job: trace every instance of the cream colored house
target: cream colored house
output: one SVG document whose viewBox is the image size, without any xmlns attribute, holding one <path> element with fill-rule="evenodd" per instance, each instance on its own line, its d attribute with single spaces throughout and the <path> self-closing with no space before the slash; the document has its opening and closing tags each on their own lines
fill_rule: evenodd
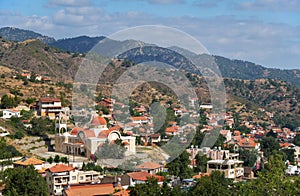
<svg viewBox="0 0 300 196">
<path fill-rule="evenodd" d="M 53 98 L 45 97 L 47 98 L 42 98 L 38 101 L 37 106 L 37 112 L 39 116 L 48 116 L 51 120 L 55 119 L 55 116 L 60 113 L 62 109 L 61 100 L 57 98 Z"/>
<path fill-rule="evenodd" d="M 105 119 L 101 116 L 94 116 L 91 121 L 88 128 L 83 128 L 77 127 L 73 128 L 70 132 L 66 132 L 58 131 L 55 137 L 55 152 L 61 152 L 66 154 L 77 155 L 85 156 L 89 158 L 94 155 L 97 150 L 107 141 L 110 143 L 118 139 L 122 140 L 126 150 L 125 155 L 135 154 L 136 150 L 135 141 L 136 138 L 133 136 L 122 136 L 119 130 L 120 128 L 119 126 L 115 126 L 107 129 L 107 123 Z"/>
<path fill-rule="evenodd" d="M 76 169 L 71 166 L 69 166 L 61 164 L 58 164 L 46 170 L 46 178 L 47 184 L 51 194 L 54 195 L 62 195 L 62 193 L 63 189 L 70 185 L 89 183 L 87 184 L 94 183 L 99 183 L 102 177 L 99 172 L 93 171 L 80 171 Z"/>
<path fill-rule="evenodd" d="M 220 171 L 224 173 L 226 179 L 227 178 L 237 180 L 244 176 L 244 174 L 243 161 L 237 160 L 232 160 L 226 159 L 228 160 L 211 160 L 207 162 L 207 173 L 212 173 L 212 171 Z"/>
</svg>

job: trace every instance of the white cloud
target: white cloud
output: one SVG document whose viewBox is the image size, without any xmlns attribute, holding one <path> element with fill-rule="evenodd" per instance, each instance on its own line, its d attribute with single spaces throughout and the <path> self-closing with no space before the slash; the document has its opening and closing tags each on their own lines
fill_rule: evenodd
<svg viewBox="0 0 300 196">
<path fill-rule="evenodd" d="M 255 0 L 253 1 L 249 1 L 241 2 L 237 4 L 237 7 L 241 9 L 251 10 L 255 10 L 280 11 L 299 11 L 300 9 L 300 1 L 298 0 Z"/>
<path fill-rule="evenodd" d="M 47 5 L 50 6 L 54 7 L 57 6 L 86 6 L 91 5 L 91 1 L 89 0 L 48 0 L 48 1 Z"/>
<path fill-rule="evenodd" d="M 180 4 L 185 2 L 185 0 L 146 0 L 150 3 L 157 4 Z"/>
<path fill-rule="evenodd" d="M 80 35 L 87 35 L 92 36 L 107 35 L 126 28 L 141 25 L 156 24 L 174 27 L 190 34 L 196 38 L 213 54 L 221 55 L 226 57 L 247 60 L 259 63 L 266 66 L 272 66 L 279 67 L 282 65 L 289 68 L 299 68 L 300 57 L 299 53 L 300 49 L 299 38 L 300 32 L 300 28 L 285 24 L 273 23 L 266 23 L 255 19 L 239 20 L 233 16 L 223 16 L 207 18 L 188 17 L 188 16 L 168 18 L 164 17 L 158 17 L 140 12 L 136 12 L 116 13 L 110 14 L 99 8 L 87 6 L 81 7 L 68 7 L 61 9 L 51 16 L 25 16 L 9 12 L 0 12 L 0 26 L 14 26 L 22 28 L 29 29 L 51 36 L 58 38 L 72 37 Z"/>
<path fill-rule="evenodd" d="M 196 0 L 192 3 L 196 6 L 203 7 L 211 8 L 209 7 L 214 7 L 219 6 L 217 5 L 223 1 L 224 0 Z"/>
</svg>

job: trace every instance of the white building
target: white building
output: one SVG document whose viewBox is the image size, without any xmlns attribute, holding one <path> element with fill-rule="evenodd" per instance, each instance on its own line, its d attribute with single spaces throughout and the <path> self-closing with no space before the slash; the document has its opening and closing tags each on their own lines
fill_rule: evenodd
<svg viewBox="0 0 300 196">
<path fill-rule="evenodd" d="M 108 129 L 106 120 L 101 116 L 96 116 L 92 118 L 92 119 L 88 128 L 83 128 L 77 127 L 73 128 L 70 132 L 64 132 L 63 134 L 63 129 L 59 130 L 55 137 L 55 151 L 64 153 L 68 154 L 79 155 L 85 156 L 89 158 L 97 152 L 106 141 L 112 144 L 115 140 L 120 139 L 124 145 L 126 150 L 125 155 L 135 154 L 136 150 L 135 141 L 136 138 L 132 136 L 125 136 L 121 135 L 119 126 L 115 126 Z"/>
<path fill-rule="evenodd" d="M 8 119 L 12 117 L 13 116 L 18 117 L 22 116 L 20 115 L 20 111 L 15 109 L 4 109 L 3 112 L 3 117 L 1 118 Z"/>
<path fill-rule="evenodd" d="M 38 115 L 43 116 L 48 116 L 51 120 L 55 119 L 55 116 L 61 112 L 62 110 L 61 100 L 57 98 L 53 98 L 45 97 L 47 98 L 42 98 L 38 101 L 37 105 L 37 109 Z"/>
<path fill-rule="evenodd" d="M 69 166 L 61 164 L 58 164 L 46 170 L 46 179 L 51 195 L 62 195 L 62 193 L 63 189 L 67 187 L 69 185 L 89 183 L 99 183 L 102 177 L 99 172 L 93 171 L 80 171 L 76 169 L 71 166 Z"/>
<path fill-rule="evenodd" d="M 211 160 L 207 162 L 207 171 L 208 173 L 212 173 L 212 171 L 220 171 L 224 173 L 225 177 L 225 178 L 229 178 L 237 180 L 241 178 L 244 174 L 243 161 L 237 160 L 232 160 L 229 159 L 225 160 Z"/>
</svg>

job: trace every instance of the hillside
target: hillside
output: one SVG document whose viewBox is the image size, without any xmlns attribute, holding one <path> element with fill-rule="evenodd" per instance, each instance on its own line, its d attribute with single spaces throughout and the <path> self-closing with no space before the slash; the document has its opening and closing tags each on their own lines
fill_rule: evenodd
<svg viewBox="0 0 300 196">
<path fill-rule="evenodd" d="M 212 56 L 219 67 L 221 73 L 224 78 L 233 78 L 247 80 L 253 80 L 263 78 L 277 79 L 286 81 L 300 88 L 300 69 L 288 70 L 268 68 L 250 62 L 241 60 L 234 60 L 219 56 Z M 73 52 L 86 53 L 101 40 L 105 38 L 103 36 L 97 37 L 79 36 L 79 37 L 56 40 L 53 38 L 36 33 L 32 31 L 9 27 L 0 28 L 0 35 L 8 40 L 19 41 L 23 41 L 27 39 L 38 39 L 45 43 L 65 51 Z M 162 50 L 158 47 L 153 49 L 149 52 L 158 59 L 165 63 L 176 64 L 179 58 L 181 63 L 189 66 L 184 66 L 187 71 L 197 73 L 198 70 L 193 69 L 185 59 L 183 59 L 181 55 L 175 53 L 179 51 L 184 52 L 180 54 L 196 55 L 177 47 L 172 47 L 169 49 Z M 140 47 L 127 52 L 121 57 L 127 57 L 136 62 L 140 62 L 150 57 L 137 55 L 136 51 L 140 50 Z M 118 47 L 128 47 L 128 42 L 114 42 L 110 45 L 116 48 L 116 43 Z M 165 59 L 165 53 L 170 53 L 170 50 L 174 58 Z M 198 55 L 199 60 L 207 58 L 206 55 Z M 64 65 L 69 63 L 67 61 L 61 64 Z M 131 40 L 131 45 L 133 44 L 134 40 Z M 143 46 L 145 50 L 148 47 Z M 74 70 L 70 71 L 74 74 Z"/>
<path fill-rule="evenodd" d="M 251 62 L 239 60 L 232 60 L 224 57 L 218 56 L 214 56 L 215 60 L 218 65 L 223 77 L 228 78 L 234 78 L 246 80 L 253 80 L 263 78 L 277 79 L 289 82 L 300 88 L 300 70 L 298 69 L 290 70 L 286 70 L 271 68 L 267 68 L 260 65 L 257 65 Z"/>
<path fill-rule="evenodd" d="M 48 44 L 54 42 L 55 40 L 54 38 L 42 35 L 33 31 L 20 29 L 19 28 L 9 27 L 2 27 L 4 28 L 0 28 L 0 36 L 8 40 L 21 42 L 30 39 L 36 39 L 41 41 L 44 43 Z"/>
<path fill-rule="evenodd" d="M 105 38 L 103 37 L 94 37 L 82 36 L 78 36 L 80 37 L 61 39 L 56 41 L 49 44 L 50 45 L 63 50 L 65 51 L 81 53 L 86 53 L 86 52 L 91 50 L 95 45 L 96 44 L 103 39 Z"/>
<path fill-rule="evenodd" d="M 0 38 L 0 64 L 16 70 L 26 70 L 43 75 L 49 76 L 55 79 L 63 81 L 66 80 L 70 80 L 72 75 L 74 75 L 74 71 L 78 68 L 72 68 L 77 66 L 81 63 L 81 58 L 61 51 L 57 49 L 50 47 L 43 43 L 38 40 L 33 39 L 22 42 L 13 42 Z"/>
</svg>

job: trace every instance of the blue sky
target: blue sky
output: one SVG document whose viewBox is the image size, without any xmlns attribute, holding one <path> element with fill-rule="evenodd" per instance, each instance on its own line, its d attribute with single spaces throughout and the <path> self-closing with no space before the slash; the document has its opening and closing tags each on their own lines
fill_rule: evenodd
<svg viewBox="0 0 300 196">
<path fill-rule="evenodd" d="M 58 39 L 83 35 L 95 36 L 100 35 L 107 35 L 126 28 L 141 25 L 164 25 L 177 28 L 193 36 L 201 42 L 212 54 L 221 55 L 229 58 L 247 60 L 269 67 L 284 68 L 300 68 L 300 1 L 296 0 L 244 0 L 240 1 L 230 0 L 97 0 L 21 0 L 0 0 L 0 27 L 11 26 L 32 30 Z"/>
</svg>

